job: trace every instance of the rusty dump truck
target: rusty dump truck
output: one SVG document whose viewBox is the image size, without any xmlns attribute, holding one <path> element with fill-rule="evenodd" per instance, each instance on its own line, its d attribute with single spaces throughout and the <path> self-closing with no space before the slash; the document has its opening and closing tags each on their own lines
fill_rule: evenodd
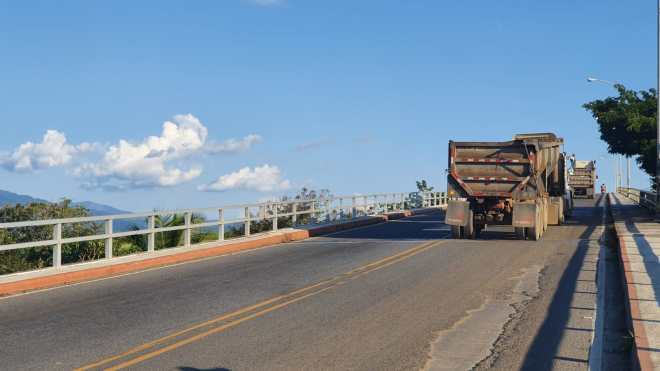
<svg viewBox="0 0 660 371">
<path fill-rule="evenodd" d="M 448 194 L 450 198 L 444 221 L 451 226 L 453 238 L 477 238 L 482 230 L 488 225 L 509 225 L 513 227 L 518 239 L 539 240 L 549 224 L 561 224 L 570 213 L 572 206 L 571 192 L 567 184 L 566 156 L 562 151 L 563 139 L 551 133 L 516 134 L 512 141 L 502 142 L 449 142 Z"/>
<path fill-rule="evenodd" d="M 576 160 L 571 173 L 569 173 L 568 183 L 573 192 L 574 197 L 579 198 L 586 198 L 593 199 L 594 197 L 596 178 L 597 180 L 596 173 L 595 161 Z"/>
</svg>

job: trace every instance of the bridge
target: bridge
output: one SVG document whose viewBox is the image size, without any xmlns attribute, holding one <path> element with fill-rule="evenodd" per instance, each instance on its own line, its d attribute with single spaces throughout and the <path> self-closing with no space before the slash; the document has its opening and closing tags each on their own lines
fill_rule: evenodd
<svg viewBox="0 0 660 371">
<path fill-rule="evenodd" d="M 452 240 L 448 226 L 443 223 L 447 195 L 438 191 L 364 195 L 105 216 L 1 223 L 0 231 L 40 228 L 42 238 L 0 245 L 0 251 L 28 250 L 40 247 L 52 248 L 52 266 L 0 276 L 0 356 L 2 369 L 96 370 L 143 369 L 199 370 L 326 369 L 406 370 L 507 369 L 625 369 L 631 366 L 615 349 L 634 348 L 633 363 L 646 370 L 658 366 L 658 252 L 653 224 L 644 224 L 643 206 L 654 199 L 634 190 L 620 189 L 617 195 L 601 195 L 594 200 L 576 200 L 572 217 L 562 226 L 551 226 L 540 241 L 520 241 L 510 229 L 491 227 L 475 240 Z M 88 241 L 103 241 L 104 254 L 84 262 L 69 262 L 66 257 L 67 246 Z M 144 250 L 121 255 L 120 241 L 138 236 Z M 182 231 L 181 243 L 165 249 L 158 237 L 171 231 Z M 79 225 L 96 225 L 97 234 L 75 235 Z M 630 340 L 624 326 L 607 326 L 631 321 L 636 335 Z M 178 214 L 182 223 L 169 225 L 158 221 Z M 642 229 L 625 234 L 634 216 Z M 644 272 L 626 258 L 640 255 Z"/>
</svg>

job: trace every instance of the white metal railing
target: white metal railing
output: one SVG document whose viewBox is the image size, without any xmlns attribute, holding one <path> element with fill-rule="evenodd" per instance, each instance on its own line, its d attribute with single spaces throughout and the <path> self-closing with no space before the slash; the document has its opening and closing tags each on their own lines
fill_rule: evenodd
<svg viewBox="0 0 660 371">
<path fill-rule="evenodd" d="M 39 247 L 53 247 L 52 260 L 52 267 L 58 268 L 62 266 L 62 246 L 66 244 L 90 241 L 104 241 L 104 259 L 113 259 L 113 239 L 138 235 L 147 236 L 146 253 L 153 253 L 156 249 L 156 233 L 175 231 L 183 231 L 183 247 L 192 247 L 191 238 L 193 229 L 206 228 L 217 228 L 218 241 L 224 241 L 226 225 L 243 225 L 243 234 L 246 238 L 251 235 L 251 223 L 267 220 L 272 222 L 271 228 L 263 233 L 278 231 L 278 219 L 290 217 L 292 226 L 297 226 L 335 222 L 359 217 L 420 208 L 440 207 L 447 204 L 446 192 L 412 192 L 410 193 L 391 193 L 343 196 L 305 200 L 296 200 L 234 205 L 211 208 L 191 209 L 70 218 L 0 223 L 0 232 L 19 228 L 42 227 L 52 227 L 51 238 L 0 245 L 0 252 Z M 91 235 L 67 237 L 63 235 L 64 226 L 81 223 L 103 223 L 103 232 Z M 114 231 L 113 227 L 116 221 L 127 221 L 139 219 L 147 222 L 135 230 Z M 183 215 L 183 224 L 165 227 L 156 225 L 156 220 L 159 216 Z M 193 222 L 193 215 L 209 213 L 217 215 L 218 220 Z M 233 211 L 241 217 L 227 220 L 228 211 Z M 202 241 L 206 244 L 214 241 Z"/>
<path fill-rule="evenodd" d="M 632 200 L 641 206 L 646 208 L 654 212 L 656 208 L 656 201 L 657 197 L 655 192 L 646 191 L 632 188 L 618 187 L 617 190 L 618 193 Z"/>
</svg>

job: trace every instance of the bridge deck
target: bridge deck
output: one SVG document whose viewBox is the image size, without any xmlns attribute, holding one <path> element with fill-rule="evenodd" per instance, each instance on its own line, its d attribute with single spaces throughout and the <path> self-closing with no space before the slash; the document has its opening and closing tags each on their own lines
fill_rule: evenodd
<svg viewBox="0 0 660 371">
<path fill-rule="evenodd" d="M 413 217 L 269 248 L 44 291 L 0 299 L 0 358 L 8 369 L 70 369 L 74 367 L 189 370 L 200 369 L 396 369 L 441 368 L 445 365 L 475 364 L 488 356 L 486 364 L 502 369 L 553 367 L 557 369 L 586 369 L 594 326 L 596 294 L 595 269 L 597 263 L 603 211 L 588 200 L 580 201 L 568 226 L 551 227 L 540 242 L 515 240 L 511 231 L 486 231 L 483 240 L 450 240 L 440 212 Z M 498 356 L 489 355 L 494 343 Z M 456 349 L 451 355 L 441 350 Z"/>
</svg>

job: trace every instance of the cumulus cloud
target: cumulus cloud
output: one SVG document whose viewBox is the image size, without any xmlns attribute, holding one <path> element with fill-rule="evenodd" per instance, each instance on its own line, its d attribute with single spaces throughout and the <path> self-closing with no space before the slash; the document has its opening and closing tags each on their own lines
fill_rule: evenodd
<svg viewBox="0 0 660 371">
<path fill-rule="evenodd" d="M 189 162 L 206 154 L 237 153 L 246 151 L 263 140 L 259 135 L 251 134 L 241 139 L 229 139 L 222 142 L 215 142 L 208 139 L 209 135 L 208 128 L 193 114 L 176 115 L 163 123 L 160 135 L 149 136 L 139 141 L 123 139 L 112 145 L 87 142 L 76 144 L 69 143 L 65 135 L 57 130 L 48 130 L 39 143 L 26 142 L 10 152 L 0 152 L 0 167 L 10 171 L 25 172 L 59 166 L 67 166 L 80 180 L 84 188 L 92 189 L 121 190 L 136 188 L 174 186 L 194 179 L 202 174 L 202 167 Z"/>
<path fill-rule="evenodd" d="M 232 138 L 220 143 L 211 142 L 207 144 L 206 151 L 210 153 L 231 153 L 244 152 L 250 149 L 253 145 L 262 142 L 262 137 L 258 135 L 254 134 L 250 134 L 239 140 Z"/>
<path fill-rule="evenodd" d="M 178 160 L 199 152 L 203 151 L 208 134 L 207 128 L 192 114 L 174 116 L 173 121 L 163 122 L 161 136 L 150 136 L 138 143 L 132 143 L 126 140 L 121 140 L 116 144 L 110 146 L 99 162 L 85 164 L 77 168 L 74 173 L 79 176 L 88 178 L 82 185 L 87 188 L 100 188 L 112 190 L 160 186 L 164 187 L 172 186 L 189 181 L 201 175 L 202 171 L 201 167 L 195 166 L 186 169 L 170 164 L 174 160 Z"/>
<path fill-rule="evenodd" d="M 68 142 L 66 136 L 62 133 L 56 130 L 47 130 L 40 143 L 27 142 L 22 144 L 11 153 L 0 154 L 0 165 L 9 171 L 24 172 L 65 165 L 71 162 L 74 157 L 78 154 L 91 151 L 96 149 L 99 145 L 92 143 L 82 143 L 78 145 L 73 145 Z"/>
<path fill-rule="evenodd" d="M 289 180 L 283 179 L 280 169 L 276 166 L 266 164 L 254 168 L 246 167 L 234 172 L 220 176 L 216 181 L 197 187 L 201 191 L 219 192 L 236 189 L 251 190 L 262 192 L 269 192 L 289 189 L 291 185 Z"/>
</svg>

